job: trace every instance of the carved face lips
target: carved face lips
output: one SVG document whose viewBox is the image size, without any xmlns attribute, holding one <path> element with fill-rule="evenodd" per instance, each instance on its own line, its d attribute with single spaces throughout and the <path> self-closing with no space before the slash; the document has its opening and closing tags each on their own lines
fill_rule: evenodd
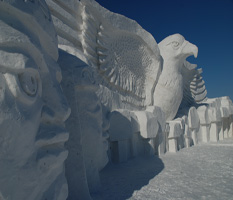
<svg viewBox="0 0 233 200">
<path fill-rule="evenodd" d="M 42 171 L 46 169 L 52 169 L 61 167 L 65 159 L 67 158 L 68 152 L 64 147 L 64 143 L 68 140 L 69 136 L 69 134 L 64 127 L 65 126 L 50 125 L 42 124 L 39 129 L 39 133 L 37 136 L 35 144 L 39 148 L 37 156 L 38 164 L 39 167 Z"/>
<path fill-rule="evenodd" d="M 41 122 L 38 133 L 35 140 L 35 143 L 38 148 L 37 157 L 37 165 L 38 169 L 43 176 L 50 177 L 50 183 L 46 182 L 48 185 L 47 189 L 50 185 L 49 184 L 53 183 L 57 177 L 64 172 L 64 162 L 68 155 L 68 151 L 64 147 L 64 143 L 69 139 L 69 133 L 66 131 L 64 123 L 69 116 L 71 111 L 60 87 L 60 83 L 61 79 L 60 69 L 56 63 L 53 63 L 53 65 L 50 65 L 49 71 L 53 71 L 53 73 L 47 74 L 49 73 L 41 74 L 42 84 L 42 96 L 44 104 L 41 111 Z M 58 187 L 57 185 L 53 187 Z"/>
</svg>

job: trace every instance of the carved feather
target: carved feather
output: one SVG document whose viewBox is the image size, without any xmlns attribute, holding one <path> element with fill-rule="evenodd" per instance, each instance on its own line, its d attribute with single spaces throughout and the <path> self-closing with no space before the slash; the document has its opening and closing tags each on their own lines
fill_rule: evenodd
<svg viewBox="0 0 233 200">
<path fill-rule="evenodd" d="M 206 98 L 207 93 L 204 80 L 203 81 L 202 74 L 202 68 L 196 69 L 197 65 L 192 64 L 185 60 L 184 65 L 182 68 L 182 71 L 184 87 L 183 99 L 181 104 L 180 107 L 192 106 L 196 104 L 197 103 L 203 102 Z"/>
<path fill-rule="evenodd" d="M 152 104 L 153 100 L 152 94 L 161 72 L 161 65 L 162 61 L 157 44 L 153 37 L 134 21 L 123 16 L 111 12 L 102 7 L 96 2 L 92 0 L 46 0 L 51 10 L 55 26 L 57 28 L 59 37 L 59 43 L 64 44 L 71 45 L 82 52 L 95 70 L 97 77 L 97 82 L 105 87 L 108 93 L 119 93 L 119 97 L 111 100 L 114 100 L 140 108 L 147 106 Z"/>
</svg>

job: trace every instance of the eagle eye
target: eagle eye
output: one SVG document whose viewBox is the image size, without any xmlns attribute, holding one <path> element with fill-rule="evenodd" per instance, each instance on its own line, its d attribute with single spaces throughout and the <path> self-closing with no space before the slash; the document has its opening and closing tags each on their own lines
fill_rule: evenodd
<svg viewBox="0 0 233 200">
<path fill-rule="evenodd" d="M 172 47 L 176 49 L 179 47 L 179 42 L 175 41 L 172 42 Z"/>
</svg>

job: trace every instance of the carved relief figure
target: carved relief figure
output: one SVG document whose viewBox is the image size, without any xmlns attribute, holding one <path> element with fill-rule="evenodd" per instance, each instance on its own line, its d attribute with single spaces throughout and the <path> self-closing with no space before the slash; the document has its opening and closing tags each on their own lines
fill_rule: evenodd
<svg viewBox="0 0 233 200">
<path fill-rule="evenodd" d="M 56 35 L 46 3 L 42 0 L 25 1 L 11 0 L 0 1 L 0 198 L 12 200 L 17 199 L 33 200 L 48 199 L 61 200 L 66 199 L 68 190 L 64 174 L 64 161 L 67 156 L 67 152 L 64 148 L 64 142 L 68 140 L 69 135 L 64 127 L 64 122 L 68 117 L 70 113 L 70 109 L 62 92 L 60 87 L 61 75 L 60 69 L 56 62 L 58 58 L 57 40 Z"/>
<path fill-rule="evenodd" d="M 88 64 L 92 67 L 95 72 L 95 80 L 101 86 L 97 93 L 102 103 L 112 110 L 125 108 L 132 110 L 145 110 L 146 107 L 152 105 L 161 107 L 165 115 L 167 120 L 172 120 L 175 116 L 183 98 L 186 101 L 194 103 L 205 99 L 206 91 L 204 87 L 197 93 L 195 92 L 196 88 L 192 88 L 191 83 L 201 72 L 195 69 L 187 69 L 185 62 L 187 57 L 193 55 L 197 56 L 198 50 L 196 46 L 188 42 L 179 34 L 175 34 L 166 38 L 158 45 L 152 35 L 146 31 L 136 22 L 121 15 L 113 13 L 102 7 L 96 2 L 92 0 L 86 0 L 76 1 L 72 0 L 66 1 L 61 0 L 57 1 L 47 0 L 54 19 L 55 26 L 58 32 L 60 46 L 65 49 L 65 46 L 72 46 L 76 52 L 82 52 Z M 177 90 L 172 88 L 168 89 L 169 85 L 174 86 Z M 182 90 L 186 91 L 184 97 Z M 183 80 L 183 76 L 189 77 Z M 195 81 L 199 81 L 198 77 Z"/>
<path fill-rule="evenodd" d="M 101 185 L 100 184 L 99 172 L 108 162 L 107 150 L 108 146 L 107 138 L 108 134 L 104 133 L 108 128 L 108 119 L 106 118 L 107 114 L 101 104 L 95 92 L 98 88 L 93 77 L 91 68 L 77 57 L 60 49 L 59 54 L 59 58 L 58 62 L 62 70 L 63 79 L 62 82 L 62 87 L 70 105 L 72 110 L 70 117 L 66 122 L 66 126 L 69 131 L 70 135 L 68 142 L 66 144 L 67 149 L 69 150 L 69 154 L 65 164 L 66 177 L 68 182 L 69 192 L 68 199 L 91 199 L 88 191 L 95 192 L 99 190 Z"/>
<path fill-rule="evenodd" d="M 172 120 L 176 114 L 183 97 L 183 104 L 188 103 L 194 103 L 198 100 L 203 100 L 206 95 L 198 95 L 206 92 L 204 87 L 197 95 L 195 92 L 196 88 L 190 89 L 191 81 L 201 73 L 192 67 L 192 70 L 186 67 L 185 60 L 188 56 L 193 55 L 197 56 L 197 47 L 188 43 L 183 36 L 176 34 L 167 38 L 158 45 L 152 35 L 146 31 L 136 22 L 121 15 L 109 11 L 101 6 L 93 0 L 46 0 L 52 15 L 55 27 L 58 34 L 59 48 L 71 55 L 75 56 L 85 62 L 89 67 L 93 73 L 96 88 L 86 84 L 76 84 L 77 88 L 81 88 L 78 92 L 84 91 L 81 96 L 76 93 L 77 102 L 77 106 L 83 104 L 80 109 L 87 115 L 82 115 L 83 119 L 88 116 L 92 125 L 96 124 L 95 130 L 90 131 L 91 125 L 87 125 L 87 119 L 76 121 L 83 127 L 82 132 L 81 142 L 76 138 L 80 133 L 74 128 L 70 136 L 76 139 L 76 143 L 81 143 L 86 168 L 87 180 L 89 183 L 89 188 L 94 188 L 99 186 L 92 179 L 93 177 L 90 172 L 97 171 L 98 160 L 92 158 L 102 148 L 102 144 L 96 142 L 96 146 L 93 150 L 93 139 L 107 141 L 100 132 L 100 120 L 101 110 L 97 111 L 99 100 L 110 112 L 116 109 L 124 109 L 145 111 L 148 106 L 160 106 L 163 112 L 165 112 L 166 120 Z M 161 85 L 167 72 L 175 76 L 166 77 L 172 82 L 176 81 L 176 85 L 179 86 L 177 91 L 172 89 L 164 91 Z M 67 68 L 72 68 L 73 62 L 68 62 L 63 65 Z M 73 82 L 81 77 L 72 72 Z M 73 145 L 72 148 L 79 152 L 81 150 Z M 182 80 L 184 74 L 190 78 Z M 101 156 L 105 157 L 106 151 L 105 149 Z M 92 109 L 84 104 L 91 104 Z M 77 177 L 70 177 L 78 182 Z M 185 72 L 180 68 L 186 68 Z M 172 74 L 176 70 L 178 74 Z M 171 105 L 163 105 L 164 102 Z M 102 162 L 103 166 L 107 162 Z M 72 170 L 76 170 L 75 165 Z M 71 160 L 78 157 L 74 156 Z M 92 187 L 90 182 L 94 183 Z M 169 106 L 169 110 L 165 109 Z"/>
</svg>

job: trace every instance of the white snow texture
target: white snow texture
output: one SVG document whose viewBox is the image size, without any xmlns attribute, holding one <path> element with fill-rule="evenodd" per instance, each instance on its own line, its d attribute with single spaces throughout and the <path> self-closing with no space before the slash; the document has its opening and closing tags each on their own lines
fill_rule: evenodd
<svg viewBox="0 0 233 200">
<path fill-rule="evenodd" d="M 0 200 L 59 200 L 164 199 L 232 199 L 233 169 L 233 105 L 229 97 L 208 98 L 201 69 L 185 60 L 190 56 L 197 57 L 198 49 L 196 45 L 190 43 L 179 33 L 167 37 L 158 44 L 150 33 L 145 30 L 135 21 L 107 10 L 93 0 L 0 0 Z"/>
</svg>

